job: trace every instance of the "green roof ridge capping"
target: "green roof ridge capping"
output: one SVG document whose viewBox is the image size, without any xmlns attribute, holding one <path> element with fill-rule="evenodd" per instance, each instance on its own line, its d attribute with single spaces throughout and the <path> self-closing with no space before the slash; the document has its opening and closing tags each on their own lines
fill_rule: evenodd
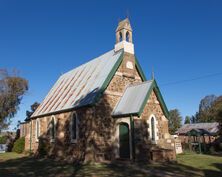
<svg viewBox="0 0 222 177">
<path fill-rule="evenodd" d="M 95 98 L 91 105 L 95 105 L 95 103 L 97 103 L 102 96 L 102 95 L 108 86 L 116 72 L 122 62 L 123 58 L 123 53 L 124 55 L 123 49 L 121 49 L 121 54 L 119 58 L 115 64 L 111 71 L 108 75 L 103 84 L 99 92 Z"/>
<path fill-rule="evenodd" d="M 118 60 L 109 74 L 102 86 L 100 91 L 99 92 L 99 93 L 94 100 L 91 105 L 93 105 L 97 102 L 98 102 L 105 90 L 108 86 L 112 79 L 119 67 L 122 62 L 124 56 L 124 52 L 122 48 L 121 51 L 122 49 L 121 53 L 122 52 Z M 136 67 L 138 70 L 140 77 L 141 75 L 142 81 L 146 81 L 147 80 L 145 75 L 138 60 L 135 55 L 135 61 Z"/>
<path fill-rule="evenodd" d="M 141 65 L 140 65 L 138 60 L 136 56 L 135 55 L 135 59 L 136 67 L 138 70 L 141 77 L 143 81 L 147 81 L 146 77 L 142 69 Z"/>
<path fill-rule="evenodd" d="M 169 115 L 169 112 L 167 108 L 161 93 L 157 84 L 156 80 L 154 79 L 152 82 L 152 84 L 143 102 L 139 112 L 138 115 L 139 116 L 141 116 L 142 113 L 151 94 L 154 89 L 155 95 L 156 93 L 157 98 L 160 102 L 160 105 L 163 110 L 163 111 L 167 119 Z"/>
<path fill-rule="evenodd" d="M 169 112 L 164 100 L 159 88 L 157 84 L 156 80 L 154 80 L 155 85 L 155 89 L 157 93 L 156 93 L 158 98 L 159 95 L 159 99 L 157 100 L 159 100 L 161 104 L 160 104 L 164 112 L 166 117 L 168 118 L 169 116 Z"/>
</svg>

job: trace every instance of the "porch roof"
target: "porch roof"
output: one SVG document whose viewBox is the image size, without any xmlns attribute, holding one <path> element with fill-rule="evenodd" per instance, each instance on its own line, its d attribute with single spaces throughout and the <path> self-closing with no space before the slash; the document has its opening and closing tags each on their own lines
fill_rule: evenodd
<svg viewBox="0 0 222 177">
<path fill-rule="evenodd" d="M 139 116 L 141 115 L 146 104 L 149 98 L 152 91 L 154 91 L 155 92 L 158 99 L 165 115 L 167 118 L 168 116 L 168 111 L 163 99 L 156 82 L 155 80 L 150 80 L 148 81 L 131 85 L 127 87 L 124 93 L 124 94 L 114 109 L 113 113 L 111 114 L 114 116 L 122 116 L 135 115 Z"/>
<path fill-rule="evenodd" d="M 148 92 L 152 84 L 152 81 L 149 81 L 145 82 L 127 87 L 122 98 L 121 99 L 114 110 L 113 114 L 114 116 L 121 115 L 131 114 L 135 114 L 139 112 L 141 107 Z"/>
</svg>

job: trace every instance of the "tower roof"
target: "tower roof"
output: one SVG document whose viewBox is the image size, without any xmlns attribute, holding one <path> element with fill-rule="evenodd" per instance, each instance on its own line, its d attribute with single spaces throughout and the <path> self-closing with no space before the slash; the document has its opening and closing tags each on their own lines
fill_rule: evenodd
<svg viewBox="0 0 222 177">
<path fill-rule="evenodd" d="M 127 18 L 119 22 L 117 27 L 116 32 L 121 30 L 124 29 L 131 31 L 132 31 L 132 30 L 129 19 Z"/>
</svg>

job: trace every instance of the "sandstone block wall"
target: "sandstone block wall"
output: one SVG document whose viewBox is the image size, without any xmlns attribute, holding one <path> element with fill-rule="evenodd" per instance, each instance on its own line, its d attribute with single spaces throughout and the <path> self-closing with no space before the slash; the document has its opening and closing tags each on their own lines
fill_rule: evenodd
<svg viewBox="0 0 222 177">
<path fill-rule="evenodd" d="M 39 117 L 40 125 L 40 139 L 36 139 L 36 119 L 31 120 L 32 127 L 31 146 L 32 151 L 36 153 L 45 153 L 46 155 L 64 159 L 70 161 L 89 161 L 112 160 L 116 157 L 116 151 L 115 151 L 117 143 L 116 133 L 116 129 L 119 122 L 118 119 L 111 116 L 113 110 L 123 94 L 126 87 L 130 84 L 143 82 L 135 66 L 135 62 L 134 55 L 126 53 L 125 52 L 123 62 L 112 79 L 106 90 L 96 105 L 92 107 L 83 108 L 76 110 L 77 116 L 78 118 L 79 136 L 76 143 L 72 143 L 70 137 L 70 130 L 69 128 L 72 115 L 72 111 L 56 114 L 54 115 L 56 120 L 56 136 L 55 141 L 51 141 L 49 126 L 52 116 Z M 144 159 L 146 160 L 150 159 L 151 147 L 156 146 L 152 144 L 149 137 L 148 128 L 149 126 L 147 121 L 151 114 L 154 114 L 158 122 L 157 128 L 158 128 L 159 143 L 164 138 L 165 134 L 168 134 L 168 122 L 163 113 L 162 109 L 154 92 L 152 92 L 151 96 L 146 105 L 143 113 L 140 118 L 134 116 L 135 128 L 135 151 L 137 159 Z M 29 150 L 30 144 L 30 133 L 29 136 L 27 134 L 27 139 L 25 147 Z M 135 68 L 130 69 L 125 66 L 128 61 L 132 62 Z"/>
<path fill-rule="evenodd" d="M 103 159 L 104 160 L 114 160 L 116 156 L 115 151 L 117 145 L 116 130 L 118 122 L 117 119 L 112 117 L 112 112 L 123 94 L 127 86 L 133 83 L 138 83 L 143 82 L 135 66 L 135 60 L 134 55 L 126 53 L 125 52 L 123 61 L 116 73 L 112 79 L 104 94 L 100 100 L 95 106 L 94 111 L 95 109 L 95 117 L 93 120 L 93 124 L 94 130 L 93 132 L 95 148 L 94 155 L 97 160 Z M 126 67 L 127 60 L 133 63 L 134 67 L 132 70 Z"/>
</svg>

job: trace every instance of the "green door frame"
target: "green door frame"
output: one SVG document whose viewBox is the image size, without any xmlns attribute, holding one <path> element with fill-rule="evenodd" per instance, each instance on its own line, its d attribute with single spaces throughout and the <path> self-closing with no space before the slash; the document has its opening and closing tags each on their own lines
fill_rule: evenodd
<svg viewBox="0 0 222 177">
<path fill-rule="evenodd" d="M 131 134 L 131 140 L 130 144 L 131 142 L 132 152 L 132 157 L 134 162 L 135 160 L 135 148 L 134 133 L 134 120 L 132 115 L 130 116 L 130 120 Z"/>
</svg>

